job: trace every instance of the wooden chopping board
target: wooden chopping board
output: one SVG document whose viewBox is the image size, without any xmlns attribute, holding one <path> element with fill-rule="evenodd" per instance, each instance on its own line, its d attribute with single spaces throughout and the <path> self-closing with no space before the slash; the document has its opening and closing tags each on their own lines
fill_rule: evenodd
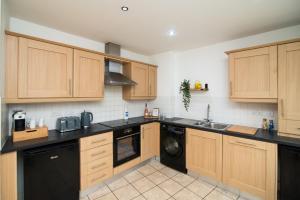
<svg viewBox="0 0 300 200">
<path fill-rule="evenodd" d="M 257 130 L 257 128 L 244 126 L 237 125 L 233 125 L 226 129 L 227 131 L 236 132 L 248 134 L 252 135 L 256 134 Z"/>
</svg>

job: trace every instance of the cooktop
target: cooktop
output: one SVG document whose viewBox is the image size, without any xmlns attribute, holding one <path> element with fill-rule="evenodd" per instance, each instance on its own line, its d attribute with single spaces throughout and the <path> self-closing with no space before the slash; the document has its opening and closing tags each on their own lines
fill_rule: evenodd
<svg viewBox="0 0 300 200">
<path fill-rule="evenodd" d="M 130 118 L 127 120 L 122 119 L 110 121 L 103 122 L 99 123 L 108 127 L 116 129 L 120 128 L 124 128 L 136 125 L 141 125 L 139 124 L 144 123 L 148 121 L 150 121 L 152 120 L 144 119 L 144 117 L 137 117 L 133 118 Z"/>
</svg>

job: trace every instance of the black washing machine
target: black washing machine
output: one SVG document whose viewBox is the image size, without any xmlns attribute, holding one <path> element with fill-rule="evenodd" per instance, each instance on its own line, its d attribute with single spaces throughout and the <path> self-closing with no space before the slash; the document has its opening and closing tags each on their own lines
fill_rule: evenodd
<svg viewBox="0 0 300 200">
<path fill-rule="evenodd" d="M 185 135 L 185 128 L 177 126 L 164 124 L 161 124 L 160 129 L 160 162 L 165 165 L 169 167 L 184 173 L 187 173 L 186 165 L 185 140 L 186 142 Z"/>
</svg>

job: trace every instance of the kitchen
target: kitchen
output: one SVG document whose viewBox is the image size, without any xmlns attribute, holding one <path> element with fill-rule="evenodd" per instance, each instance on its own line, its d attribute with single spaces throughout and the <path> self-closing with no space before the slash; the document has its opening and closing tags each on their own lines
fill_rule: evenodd
<svg viewBox="0 0 300 200">
<path fill-rule="evenodd" d="M 97 2 L 47 1 L 43 2 L 32 0 L 25 2 L 1 0 L 1 40 L 5 41 L 1 47 L 1 162 L 1 200 L 26 199 L 178 199 L 299 199 L 298 184 L 299 149 L 300 145 L 298 125 L 299 121 L 299 70 L 300 6 L 298 1 L 283 2 L 275 1 L 272 8 L 268 7 L 270 2 L 252 1 L 243 4 L 233 0 L 228 3 L 213 2 L 207 3 L 192 1 L 186 3 L 172 2 L 175 10 L 169 10 L 166 4 L 155 2 Z M 212 24 L 223 18 L 233 24 L 212 27 L 203 22 L 211 15 L 205 11 L 214 8 L 218 14 Z M 42 137 L 25 141 L 22 134 L 26 118 L 25 137 L 39 137 L 38 131 Z M 154 12 L 161 18 L 156 27 L 151 17 Z M 183 12 L 183 18 L 191 23 L 183 24 L 177 15 L 178 11 Z M 267 119 L 267 130 L 263 130 L 263 119 Z M 232 12 L 236 8 L 243 8 L 245 12 Z M 225 8 L 232 11 L 230 16 L 225 14 Z M 105 14 L 112 21 L 106 21 L 101 13 Z M 248 14 L 257 10 L 257 17 Z M 94 18 L 86 14 L 93 13 Z M 21 141 L 12 141 L 18 137 Z M 165 17 L 166 11 L 171 16 Z M 232 131 L 232 127 L 240 129 Z"/>
</svg>

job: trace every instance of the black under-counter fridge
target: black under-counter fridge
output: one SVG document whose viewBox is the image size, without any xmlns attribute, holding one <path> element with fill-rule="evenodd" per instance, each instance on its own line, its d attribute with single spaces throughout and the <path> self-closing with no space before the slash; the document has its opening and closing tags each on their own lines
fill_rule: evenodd
<svg viewBox="0 0 300 200">
<path fill-rule="evenodd" d="M 291 146 L 279 145 L 279 188 L 280 186 L 279 193 L 279 199 L 282 200 L 299 200 L 300 198 L 300 148 L 292 147 Z"/>
<path fill-rule="evenodd" d="M 78 141 L 72 141 L 53 145 L 46 146 L 46 147 L 31 149 L 24 152 L 24 200 L 79 200 L 79 182 L 80 178 L 79 163 L 79 148 Z"/>
</svg>

